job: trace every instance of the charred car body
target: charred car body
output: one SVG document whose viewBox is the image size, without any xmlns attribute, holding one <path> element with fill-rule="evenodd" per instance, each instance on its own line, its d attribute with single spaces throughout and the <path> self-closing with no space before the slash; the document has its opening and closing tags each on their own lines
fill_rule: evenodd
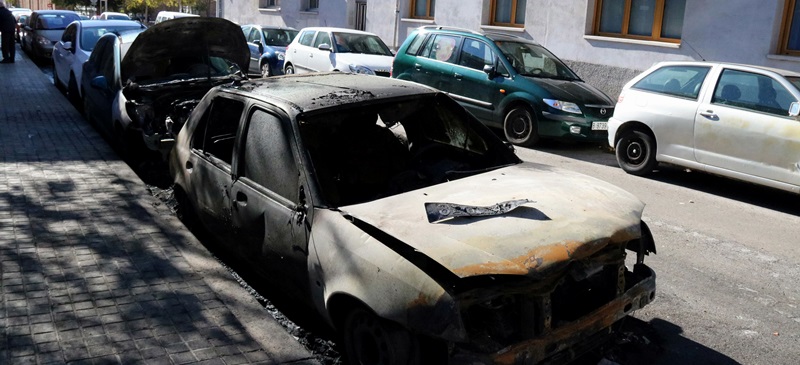
<svg viewBox="0 0 800 365">
<path fill-rule="evenodd" d="M 129 120 L 132 128 L 141 132 L 146 146 L 153 150 L 167 150 L 171 148 L 174 136 L 199 100 L 213 86 L 244 80 L 249 60 L 249 51 L 243 34 L 239 26 L 222 18 L 186 17 L 155 25 L 139 35 L 130 47 L 121 62 L 121 78 L 124 86 L 117 96 L 118 114 L 124 119 Z"/>
<path fill-rule="evenodd" d="M 519 160 L 513 151 L 455 101 L 437 90 L 400 80 L 334 73 L 277 77 L 214 88 L 203 98 L 179 134 L 169 159 L 180 216 L 185 222 L 200 223 L 229 248 L 267 274 L 280 278 L 287 291 L 309 303 L 343 337 L 345 352 L 351 363 L 413 364 L 418 363 L 529 364 L 568 359 L 596 344 L 618 320 L 655 299 L 655 273 L 642 262 L 655 248 L 647 226 L 641 220 L 643 203 L 625 191 L 584 175 Z M 635 252 L 636 263 L 626 267 L 626 249 Z"/>
</svg>

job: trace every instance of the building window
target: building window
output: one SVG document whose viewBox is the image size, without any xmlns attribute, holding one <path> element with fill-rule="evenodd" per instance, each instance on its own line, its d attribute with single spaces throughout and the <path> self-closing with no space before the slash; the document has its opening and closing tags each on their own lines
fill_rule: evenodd
<svg viewBox="0 0 800 365">
<path fill-rule="evenodd" d="M 492 0 L 492 5 L 491 24 L 501 26 L 524 27 L 525 19 L 526 0 Z"/>
<path fill-rule="evenodd" d="M 319 0 L 306 0 L 305 9 L 307 11 L 318 11 L 319 5 Z"/>
<path fill-rule="evenodd" d="M 265 9 L 268 8 L 275 8 L 279 7 L 279 0 L 259 0 L 259 8 Z"/>
<path fill-rule="evenodd" d="M 433 19 L 434 17 L 435 0 L 411 0 L 411 7 L 412 11 L 411 18 L 429 19 Z"/>
<path fill-rule="evenodd" d="M 596 0 L 596 7 L 594 32 L 598 35 L 670 42 L 679 42 L 681 37 L 686 0 Z"/>
<path fill-rule="evenodd" d="M 786 0 L 783 18 L 782 32 L 779 53 L 783 54 L 800 56 L 800 2 L 793 0 Z"/>
</svg>

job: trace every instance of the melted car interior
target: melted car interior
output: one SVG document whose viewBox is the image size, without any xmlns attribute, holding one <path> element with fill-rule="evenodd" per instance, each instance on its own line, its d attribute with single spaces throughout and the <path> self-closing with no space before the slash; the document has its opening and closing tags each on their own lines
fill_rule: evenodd
<svg viewBox="0 0 800 365">
<path fill-rule="evenodd" d="M 364 202 L 464 177 L 495 168 L 520 162 L 512 152 L 487 129 L 470 118 L 463 109 L 450 100 L 432 97 L 380 104 L 365 107 L 342 109 L 305 116 L 300 123 L 301 136 L 308 149 L 325 200 L 329 206 L 341 206 Z"/>
</svg>

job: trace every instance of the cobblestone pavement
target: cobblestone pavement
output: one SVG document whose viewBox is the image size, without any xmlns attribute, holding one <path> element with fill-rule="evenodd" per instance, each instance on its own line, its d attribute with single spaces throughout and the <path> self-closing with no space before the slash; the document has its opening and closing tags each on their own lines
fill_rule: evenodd
<svg viewBox="0 0 800 365">
<path fill-rule="evenodd" d="M 0 327 L 0 364 L 28 364 L 73 363 L 88 364 L 139 363 L 168 364 L 317 363 L 311 356 L 251 298 L 159 201 L 148 194 L 143 183 L 18 47 L 16 64 L 0 64 L 0 237 Z"/>
</svg>

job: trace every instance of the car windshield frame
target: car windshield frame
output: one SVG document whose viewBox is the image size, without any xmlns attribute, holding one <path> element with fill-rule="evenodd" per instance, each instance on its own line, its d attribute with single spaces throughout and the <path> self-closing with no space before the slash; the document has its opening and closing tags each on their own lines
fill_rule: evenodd
<svg viewBox="0 0 800 365">
<path fill-rule="evenodd" d="M 299 32 L 299 30 L 289 29 L 262 28 L 262 35 L 266 46 L 281 47 L 285 47 L 289 45 Z"/>
<path fill-rule="evenodd" d="M 581 78 L 557 57 L 544 47 L 540 45 L 533 43 L 515 40 L 493 40 L 493 41 L 514 71 L 523 76 L 555 79 L 569 81 L 581 81 Z M 536 62 L 541 59 L 541 63 Z"/>
<path fill-rule="evenodd" d="M 336 53 L 349 53 L 364 54 L 386 56 L 393 56 L 388 46 L 377 35 L 357 33 L 341 32 L 332 32 L 333 44 Z"/>
</svg>

